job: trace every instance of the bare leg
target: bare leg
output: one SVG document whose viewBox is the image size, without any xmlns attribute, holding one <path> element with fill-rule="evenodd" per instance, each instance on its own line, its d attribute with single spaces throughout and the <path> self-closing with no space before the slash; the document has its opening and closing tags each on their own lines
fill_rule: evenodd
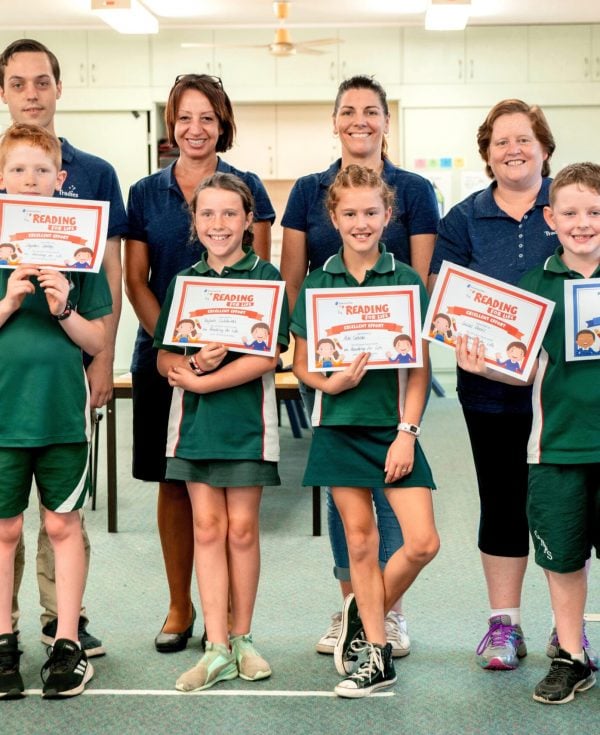
<svg viewBox="0 0 600 735">
<path fill-rule="evenodd" d="M 487 586 L 490 605 L 491 609 L 514 608 L 519 608 L 521 604 L 521 596 L 523 581 L 527 565 L 528 557 L 508 557 L 494 556 L 481 552 L 481 558 Z"/>
<path fill-rule="evenodd" d="M 58 513 L 45 509 L 45 524 L 47 532 L 54 549 L 57 599 L 58 623 L 56 638 L 66 638 L 73 641 L 78 641 L 78 625 L 86 571 L 86 563 L 80 515 L 78 510 L 65 513 Z"/>
<path fill-rule="evenodd" d="M 192 619 L 192 607 L 190 591 L 194 557 L 194 544 L 192 510 L 187 489 L 183 483 L 160 483 L 158 499 L 157 520 L 170 596 L 169 613 L 163 629 L 163 633 L 180 633 L 188 628 Z"/>
<path fill-rule="evenodd" d="M 14 517 L 0 519 L 0 634 L 8 634 L 13 632 L 11 615 L 14 580 L 14 566 L 16 549 L 21 535 L 23 523 L 23 514 Z"/>
<path fill-rule="evenodd" d="M 384 644 L 386 640 L 384 621 L 384 592 L 383 579 L 378 560 L 379 537 L 373 511 L 371 491 L 366 488 L 332 487 L 332 493 L 343 522 L 348 547 L 352 585 L 364 628 L 367 640 L 374 643 Z"/>
<path fill-rule="evenodd" d="M 545 571 L 549 586 L 552 606 L 555 615 L 557 632 L 561 648 L 572 654 L 582 653 L 583 617 L 587 592 L 587 576 L 585 568 L 575 572 L 562 574 L 557 572 Z"/>
<path fill-rule="evenodd" d="M 227 511 L 229 524 L 227 541 L 231 595 L 232 624 L 231 631 L 232 636 L 250 633 L 260 571 L 259 508 L 262 492 L 262 487 L 242 487 L 240 488 L 228 488 L 226 492 Z"/>
</svg>

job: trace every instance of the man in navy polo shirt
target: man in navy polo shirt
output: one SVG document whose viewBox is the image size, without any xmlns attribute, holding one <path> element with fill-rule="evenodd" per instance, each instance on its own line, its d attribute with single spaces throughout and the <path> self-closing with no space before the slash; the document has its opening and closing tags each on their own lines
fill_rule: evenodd
<svg viewBox="0 0 600 735">
<path fill-rule="evenodd" d="M 114 168 L 103 159 L 78 150 L 63 138 L 59 138 L 62 148 L 62 168 L 68 173 L 61 195 L 66 197 L 110 201 L 110 209 L 106 248 L 103 264 L 112 295 L 113 311 L 111 315 L 104 317 L 107 337 L 107 346 L 104 351 L 86 363 L 92 409 L 103 406 L 112 395 L 115 339 L 121 308 L 121 235 L 126 232 L 127 220 L 119 185 Z M 39 42 L 29 39 L 20 39 L 10 44 L 0 55 L 0 96 L 8 108 L 14 122 L 36 124 L 55 135 L 54 122 L 56 103 L 62 92 L 59 63 L 55 55 Z M 52 644 L 55 636 L 57 612 L 55 585 L 54 555 L 42 522 L 38 546 L 37 571 L 41 602 L 44 609 L 42 616 L 42 642 Z M 86 631 L 87 619 L 83 607 L 79 627 L 80 642 L 88 657 L 105 654 L 105 650 L 101 641 Z M 21 542 L 15 564 L 15 598 L 13 602 L 13 626 L 18 622 L 18 607 L 16 596 L 23 572 L 24 548 Z M 84 527 L 84 539 L 89 567 L 89 541 Z"/>
</svg>

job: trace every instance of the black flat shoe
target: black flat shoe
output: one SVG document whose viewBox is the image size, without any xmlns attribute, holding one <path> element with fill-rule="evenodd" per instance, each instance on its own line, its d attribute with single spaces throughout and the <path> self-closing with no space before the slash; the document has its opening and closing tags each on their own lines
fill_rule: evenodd
<svg viewBox="0 0 600 735">
<path fill-rule="evenodd" d="M 190 625 L 185 631 L 178 633 L 165 633 L 161 630 L 155 638 L 155 648 L 158 652 L 167 653 L 177 652 L 185 649 L 189 639 L 192 635 L 196 614 L 195 608 L 192 605 L 192 621 Z"/>
</svg>

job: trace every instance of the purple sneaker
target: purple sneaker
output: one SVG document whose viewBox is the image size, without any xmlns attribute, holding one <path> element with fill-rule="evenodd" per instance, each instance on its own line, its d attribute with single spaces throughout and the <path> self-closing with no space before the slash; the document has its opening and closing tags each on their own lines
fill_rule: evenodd
<svg viewBox="0 0 600 735">
<path fill-rule="evenodd" d="M 516 669 L 519 663 L 518 659 L 527 655 L 527 650 L 520 624 L 512 626 L 510 616 L 506 615 L 499 615 L 489 618 L 489 629 L 477 648 L 478 662 L 483 668 L 493 670 L 511 670 Z"/>
<path fill-rule="evenodd" d="M 588 656 L 591 669 L 594 671 L 598 671 L 600 666 L 600 658 L 597 651 L 593 649 L 587 637 L 586 629 L 584 620 L 583 628 L 582 643 L 582 647 Z M 551 658 L 555 658 L 558 654 L 558 651 L 560 646 L 557 634 L 556 627 L 553 627 L 546 647 L 546 655 Z"/>
</svg>

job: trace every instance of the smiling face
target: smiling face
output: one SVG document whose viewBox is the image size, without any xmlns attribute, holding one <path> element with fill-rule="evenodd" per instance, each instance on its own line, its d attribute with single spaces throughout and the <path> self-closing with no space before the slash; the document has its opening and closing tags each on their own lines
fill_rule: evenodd
<svg viewBox="0 0 600 735">
<path fill-rule="evenodd" d="M 391 216 L 391 208 L 386 208 L 379 190 L 365 186 L 339 189 L 337 205 L 331 215 L 333 224 L 340 232 L 344 247 L 357 254 L 365 255 L 378 253 L 378 246 L 383 230 L 388 223 Z"/>
<path fill-rule="evenodd" d="M 592 333 L 585 331 L 578 333 L 576 340 L 577 346 L 583 349 L 590 349 L 593 345 L 595 341 L 594 335 Z"/>
<path fill-rule="evenodd" d="M 66 171 L 58 171 L 56 165 L 50 156 L 40 148 L 23 143 L 19 143 L 7 151 L 0 175 L 0 188 L 5 188 L 8 194 L 52 196 L 54 192 L 60 189 L 66 177 Z"/>
<path fill-rule="evenodd" d="M 522 348 L 518 346 L 511 346 L 507 351 L 507 355 L 512 361 L 519 362 L 523 360 L 525 354 Z"/>
<path fill-rule="evenodd" d="M 195 216 L 194 221 L 199 240 L 206 248 L 208 252 L 208 260 L 210 267 L 220 267 L 233 264 L 243 257 L 242 243 L 245 230 L 249 227 L 252 220 L 252 214 L 245 213 L 241 197 L 238 193 L 223 189 L 211 188 L 204 188 L 197 195 Z"/>
<path fill-rule="evenodd" d="M 505 114 L 497 118 L 493 126 L 488 153 L 487 161 L 499 186 L 515 190 L 525 190 L 541 184 L 542 166 L 547 157 L 547 153 L 535 136 L 530 120 L 524 113 Z"/>
<path fill-rule="evenodd" d="M 544 214 L 547 223 L 557 234 L 559 240 L 564 249 L 562 259 L 568 267 L 579 272 L 588 277 L 600 263 L 600 193 L 579 184 L 570 184 L 557 189 L 552 207 L 545 207 Z"/>
<path fill-rule="evenodd" d="M 333 119 L 334 125 L 334 133 L 340 136 L 343 158 L 348 158 L 356 160 L 381 155 L 383 136 L 389 131 L 389 115 L 386 115 L 377 94 L 373 91 L 368 89 L 350 89 L 342 95 L 338 109 Z"/>
<path fill-rule="evenodd" d="M 261 342 L 266 342 L 268 338 L 268 330 L 263 327 L 255 327 L 251 333 L 254 340 Z"/>
<path fill-rule="evenodd" d="M 188 89 L 182 95 L 176 117 L 174 131 L 175 140 L 182 156 L 194 159 L 202 159 L 216 155 L 216 148 L 219 136 L 222 131 L 218 118 L 208 98 L 198 90 Z"/>
<path fill-rule="evenodd" d="M 9 60 L 5 68 L 4 86 L 0 94 L 4 103 L 8 104 L 9 112 L 14 122 L 35 124 L 45 128 L 50 132 L 54 133 L 54 117 L 56 109 L 56 102 L 60 98 L 62 89 L 60 82 L 55 82 L 50 61 L 47 55 L 41 52 L 20 52 L 13 55 Z"/>
<path fill-rule="evenodd" d="M 317 353 L 320 358 L 325 359 L 331 359 L 333 355 L 335 349 L 333 344 L 328 340 L 323 340 L 318 344 L 317 349 Z"/>
</svg>

